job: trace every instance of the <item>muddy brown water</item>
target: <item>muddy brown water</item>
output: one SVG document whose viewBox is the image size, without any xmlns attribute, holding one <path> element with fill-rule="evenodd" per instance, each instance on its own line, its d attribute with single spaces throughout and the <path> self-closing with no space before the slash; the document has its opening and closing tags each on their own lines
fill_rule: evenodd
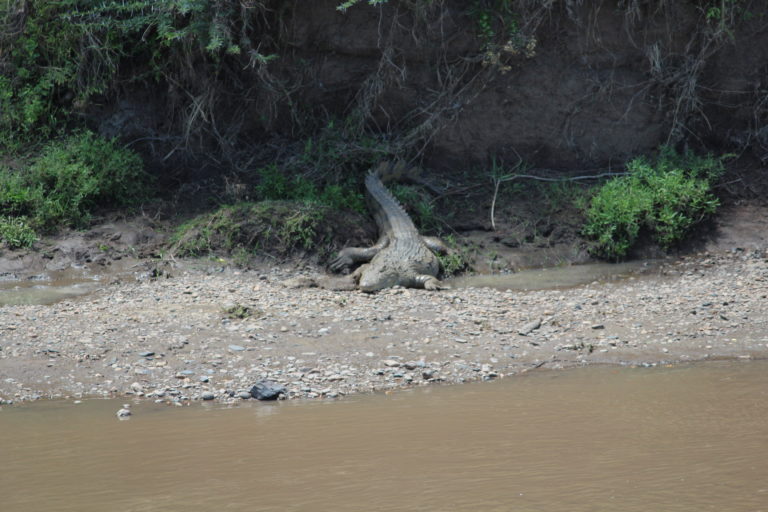
<svg viewBox="0 0 768 512">
<path fill-rule="evenodd" d="M 649 273 L 658 267 L 660 262 L 652 260 L 645 261 L 639 260 L 621 263 L 595 263 L 522 270 L 516 273 L 504 274 L 483 274 L 457 277 L 446 281 L 448 285 L 456 288 L 481 287 L 492 288 L 502 290 L 535 290 L 568 288 L 595 282 L 624 279 Z"/>
<path fill-rule="evenodd" d="M 105 275 L 90 275 L 85 272 L 71 270 L 64 272 L 50 272 L 42 275 L 20 280 L 12 280 L 0 281 L 0 306 L 11 305 L 46 305 L 67 299 L 86 295 L 102 287 L 109 277 Z"/>
<path fill-rule="evenodd" d="M 242 511 L 594 511 L 768 511 L 768 361 L 743 363 L 723 362 L 668 368 L 640 369 L 599 367 L 553 372 L 536 372 L 489 383 L 422 389 L 385 395 L 349 397 L 337 402 L 244 403 L 234 408 L 203 404 L 174 409 L 150 403 L 135 404 L 132 419 L 120 422 L 115 415 L 119 401 L 52 402 L 6 407 L 0 412 L 0 509 L 6 512 L 77 511 L 178 511 L 201 510 Z"/>
</svg>

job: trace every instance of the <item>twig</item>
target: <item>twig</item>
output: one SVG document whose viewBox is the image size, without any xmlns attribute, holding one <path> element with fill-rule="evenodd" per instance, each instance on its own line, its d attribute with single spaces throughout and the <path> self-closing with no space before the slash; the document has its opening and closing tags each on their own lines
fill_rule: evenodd
<svg viewBox="0 0 768 512">
<path fill-rule="evenodd" d="M 621 176 L 628 175 L 628 172 L 610 172 L 606 173 L 602 173 L 597 175 L 588 175 L 563 178 L 548 178 L 539 176 L 531 175 L 510 174 L 499 178 L 500 182 L 512 181 L 516 179 L 531 179 L 540 181 L 555 182 L 565 182 L 586 180 L 595 179 L 600 179 L 606 177 Z"/>
<path fill-rule="evenodd" d="M 532 175 L 510 174 L 493 178 L 494 188 L 490 212 L 491 229 L 495 232 L 495 207 L 498 193 L 501 183 L 512 181 L 519 179 L 529 179 L 548 182 L 569 182 L 593 179 L 599 179 L 604 177 L 623 176 L 630 173 L 624 172 L 618 173 L 611 172 L 595 175 L 588 175 L 565 178 L 549 178 Z"/>
<path fill-rule="evenodd" d="M 494 191 L 491 206 L 490 213 L 491 227 L 494 232 L 496 230 L 495 221 L 495 206 L 499 189 L 502 182 L 502 180 L 498 179 L 494 179 Z"/>
</svg>

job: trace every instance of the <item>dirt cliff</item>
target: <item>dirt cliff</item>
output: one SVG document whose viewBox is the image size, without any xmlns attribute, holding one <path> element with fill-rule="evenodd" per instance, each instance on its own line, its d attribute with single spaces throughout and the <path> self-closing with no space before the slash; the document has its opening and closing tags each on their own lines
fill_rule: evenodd
<svg viewBox="0 0 768 512">
<path fill-rule="evenodd" d="M 282 138 L 284 145 L 310 126 L 351 117 L 363 120 L 362 127 L 398 141 L 397 147 L 432 168 L 449 171 L 488 168 L 492 158 L 511 163 L 521 159 L 536 167 L 565 170 L 619 167 L 630 157 L 653 151 L 664 143 L 682 144 L 709 151 L 737 153 L 759 168 L 768 156 L 766 63 L 768 59 L 768 12 L 761 1 L 730 2 L 641 0 L 466 2 L 451 0 L 428 3 L 391 0 L 376 7 L 361 2 L 344 12 L 337 10 L 338 0 L 276 2 L 275 9 L 262 13 L 276 59 L 234 71 L 226 80 L 209 75 L 203 63 L 194 63 L 200 74 L 188 82 L 125 88 L 123 94 L 89 113 L 93 122 L 105 134 L 140 139 L 135 145 L 160 163 L 177 138 L 197 133 L 199 142 L 219 138 L 219 149 L 235 154 L 246 145 Z M 209 98 L 212 116 L 189 114 L 205 107 Z"/>
</svg>

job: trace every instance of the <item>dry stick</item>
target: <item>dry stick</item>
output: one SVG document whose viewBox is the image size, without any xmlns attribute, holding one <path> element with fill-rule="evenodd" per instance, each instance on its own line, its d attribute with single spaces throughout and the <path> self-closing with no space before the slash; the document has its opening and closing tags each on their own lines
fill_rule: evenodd
<svg viewBox="0 0 768 512">
<path fill-rule="evenodd" d="M 501 183 L 518 179 L 530 179 L 551 182 L 568 182 L 592 179 L 599 179 L 604 177 L 621 176 L 630 174 L 626 172 L 617 173 L 609 172 L 596 175 L 579 176 L 568 178 L 548 178 L 532 175 L 527 175 L 513 174 L 502 176 L 497 178 L 493 178 L 494 185 L 494 189 L 490 213 L 490 218 L 492 230 L 496 230 L 495 223 L 495 206 L 498 193 Z"/>
<path fill-rule="evenodd" d="M 494 177 L 494 190 L 493 195 L 490 212 L 490 217 L 492 230 L 494 231 L 496 230 L 495 221 L 495 206 L 499 189 L 502 182 L 502 180 Z"/>
</svg>

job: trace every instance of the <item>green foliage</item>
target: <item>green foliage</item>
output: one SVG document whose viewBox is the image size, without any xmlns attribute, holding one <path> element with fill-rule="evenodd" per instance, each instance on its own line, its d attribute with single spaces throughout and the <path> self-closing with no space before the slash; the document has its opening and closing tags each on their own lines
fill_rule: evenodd
<svg viewBox="0 0 768 512">
<path fill-rule="evenodd" d="M 551 215 L 564 210 L 579 209 L 579 205 L 583 206 L 585 192 L 583 188 L 579 183 L 573 181 L 563 180 L 562 181 L 542 182 L 534 182 L 530 184 L 536 194 L 541 196 L 540 209 L 546 215 Z"/>
<path fill-rule="evenodd" d="M 0 65 L 5 69 L 0 81 L 0 142 L 10 146 L 27 139 L 47 137 L 69 124 L 69 115 L 85 108 L 92 98 L 112 91 L 119 80 L 122 62 L 145 62 L 144 70 L 133 70 L 132 80 L 145 80 L 165 76 L 180 67 L 175 62 L 191 62 L 195 59 L 219 62 L 229 56 L 242 56 L 243 64 L 253 67 L 264 65 L 276 56 L 258 51 L 269 46 L 263 34 L 251 34 L 251 12 L 266 8 L 259 4 L 248 8 L 235 0 L 66 0 L 58 2 L 43 0 L 7 0 L 0 8 Z"/>
<path fill-rule="evenodd" d="M 35 232 L 28 224 L 26 218 L 22 217 L 0 216 L 0 241 L 11 249 L 30 247 L 37 239 Z"/>
<path fill-rule="evenodd" d="M 438 254 L 438 259 L 440 263 L 442 274 L 445 276 L 452 276 L 469 269 L 469 255 L 466 248 L 460 247 L 456 239 L 453 235 L 447 235 L 443 239 L 450 251 L 446 254 Z"/>
<path fill-rule="evenodd" d="M 222 308 L 222 313 L 226 318 L 233 319 L 246 319 L 254 316 L 254 311 L 250 308 L 241 304 L 234 304 L 234 305 L 227 307 Z"/>
<path fill-rule="evenodd" d="M 710 156 L 701 157 L 688 153 L 681 155 L 665 147 L 654 162 L 641 158 L 633 159 L 627 166 L 629 175 L 609 180 L 594 196 L 588 211 L 584 234 L 594 239 L 593 253 L 604 257 L 618 259 L 625 257 L 643 229 L 647 230 L 662 248 L 669 248 L 682 239 L 691 227 L 715 211 L 719 203 L 711 191 L 712 185 L 723 172 L 722 160 Z"/>
<path fill-rule="evenodd" d="M 7 168 L 0 168 L 0 214 L 11 216 L 20 216 L 31 215 L 34 211 L 35 206 L 42 200 L 41 187 L 32 185 L 22 173 L 13 171 Z"/>
<path fill-rule="evenodd" d="M 323 241 L 329 238 L 334 227 L 331 222 L 327 222 L 328 209 L 320 205 L 289 201 L 263 201 L 256 203 L 245 202 L 222 207 L 211 213 L 201 215 L 179 227 L 171 240 L 175 254 L 182 257 L 199 257 L 223 253 L 236 255 L 239 262 L 246 260 L 245 254 L 254 254 L 262 252 L 284 256 L 298 250 L 312 249 L 319 253 L 323 252 Z"/>
<path fill-rule="evenodd" d="M 477 33 L 486 48 L 495 44 L 500 28 L 502 33 L 511 39 L 519 36 L 520 32 L 517 16 L 513 9 L 511 0 L 475 0 L 470 9 L 470 14 L 474 19 Z"/>
<path fill-rule="evenodd" d="M 711 0 L 703 7 L 705 17 L 708 21 L 716 23 L 724 23 L 736 13 L 743 11 L 743 0 Z"/>
<path fill-rule="evenodd" d="M 395 184 L 389 187 L 392 193 L 395 197 L 403 206 L 410 215 L 420 232 L 439 232 L 441 227 L 439 218 L 435 210 L 435 206 L 428 195 L 419 187 L 411 185 Z"/>
<path fill-rule="evenodd" d="M 262 200 L 290 200 L 308 203 L 314 203 L 342 210 L 353 210 L 362 213 L 366 210 L 362 194 L 352 185 L 343 186 L 338 184 L 331 184 L 320 187 L 301 175 L 290 177 L 279 169 L 276 164 L 271 164 L 258 170 L 259 178 L 259 184 L 255 187 L 258 198 Z"/>
<path fill-rule="evenodd" d="M 513 8 L 513 0 L 475 0 L 470 8 L 469 12 L 474 21 L 477 34 L 482 44 L 484 65 L 493 66 L 505 73 L 513 68 L 504 61 L 510 56 L 530 58 L 534 57 L 537 41 L 535 37 L 524 34 L 521 30 L 519 17 Z"/>
<path fill-rule="evenodd" d="M 337 6 L 337 10 L 344 12 L 351 7 L 363 1 L 368 4 L 373 6 L 380 5 L 387 2 L 387 0 L 345 0 Z"/>
<path fill-rule="evenodd" d="M 356 211 L 362 213 L 366 211 L 362 190 L 362 178 L 361 169 L 369 169 L 384 156 L 389 155 L 391 151 L 385 139 L 363 133 L 350 118 L 342 120 L 330 120 L 317 132 L 299 142 L 287 158 L 260 168 L 256 172 L 258 180 L 256 191 L 258 198 L 264 200 L 290 200 L 321 204 L 335 209 Z"/>
<path fill-rule="evenodd" d="M 108 141 L 89 132 L 81 132 L 61 141 L 49 142 L 28 168 L 21 171 L 0 168 L 0 215 L 16 217 L 25 216 L 29 218 L 29 224 L 38 230 L 47 231 L 63 226 L 81 226 L 88 221 L 95 208 L 107 206 L 111 207 L 131 205 L 145 198 L 148 194 L 147 179 L 140 158 L 134 153 L 120 147 L 113 141 Z"/>
</svg>

